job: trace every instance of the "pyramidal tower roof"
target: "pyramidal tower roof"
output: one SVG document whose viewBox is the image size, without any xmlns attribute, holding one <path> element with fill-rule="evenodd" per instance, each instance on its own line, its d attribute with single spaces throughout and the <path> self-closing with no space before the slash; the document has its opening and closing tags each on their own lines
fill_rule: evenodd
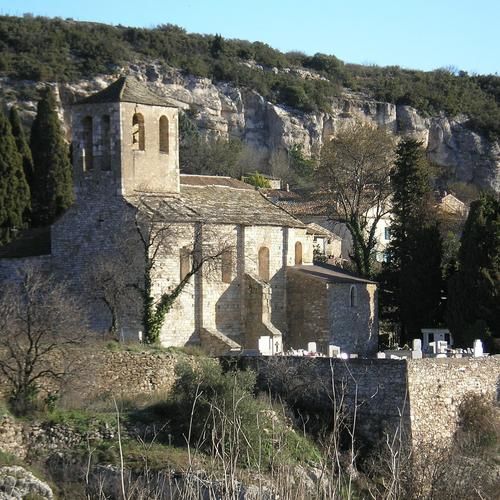
<svg viewBox="0 0 500 500">
<path fill-rule="evenodd" d="M 166 106 L 173 106 L 168 100 L 157 95 L 153 92 L 142 82 L 133 76 L 120 77 L 120 78 L 104 89 L 81 100 L 76 104 L 90 104 L 103 103 L 126 102 L 149 105 Z"/>
</svg>

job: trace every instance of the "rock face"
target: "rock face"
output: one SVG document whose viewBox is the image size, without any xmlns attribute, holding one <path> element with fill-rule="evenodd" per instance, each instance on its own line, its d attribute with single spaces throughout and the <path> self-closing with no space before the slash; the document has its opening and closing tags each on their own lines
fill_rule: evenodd
<svg viewBox="0 0 500 500">
<path fill-rule="evenodd" d="M 466 125 L 466 117 L 461 116 L 450 118 L 445 116 L 421 117 L 413 107 L 376 101 L 365 95 L 346 91 L 333 101 L 330 112 L 303 113 L 288 107 L 270 103 L 254 91 L 224 83 L 214 84 L 210 79 L 187 76 L 174 69 L 161 69 L 159 64 L 130 65 L 122 73 L 134 73 L 141 79 L 148 82 L 157 93 L 170 98 L 173 104 L 185 109 L 189 109 L 200 128 L 208 135 L 224 137 L 238 137 L 258 150 L 269 155 L 274 151 L 288 149 L 294 145 L 301 145 L 305 154 L 316 154 L 320 151 L 322 144 L 344 124 L 361 117 L 386 128 L 398 135 L 414 137 L 424 142 L 430 160 L 446 168 L 449 178 L 458 181 L 473 183 L 482 188 L 490 188 L 500 192 L 500 145 L 468 129 Z M 61 104 L 61 116 L 69 129 L 69 106 L 78 98 L 103 88 L 116 78 L 115 74 L 69 84 L 55 85 Z M 18 86 L 26 87 L 27 83 L 4 80 L 0 80 L 0 90 L 3 94 L 12 96 L 11 88 Z M 34 114 L 35 102 L 24 101 L 20 106 L 29 113 Z"/>
<path fill-rule="evenodd" d="M 52 490 L 48 485 L 37 478 L 30 472 L 19 466 L 11 466 L 7 467 L 0 467 L 0 500 L 9 500 L 27 498 L 34 498 L 42 500 L 51 500 L 54 498 Z"/>
</svg>

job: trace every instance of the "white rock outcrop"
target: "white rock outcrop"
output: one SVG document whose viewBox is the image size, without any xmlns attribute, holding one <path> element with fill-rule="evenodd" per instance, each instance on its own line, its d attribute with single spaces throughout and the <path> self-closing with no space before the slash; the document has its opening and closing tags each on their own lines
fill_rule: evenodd
<svg viewBox="0 0 500 500">
<path fill-rule="evenodd" d="M 36 498 L 40 500 L 52 500 L 54 497 L 52 490 L 46 483 L 40 480 L 31 473 L 22 467 L 18 466 L 5 466 L 0 468 L 0 500 L 11 500 L 27 498 Z"/>
<path fill-rule="evenodd" d="M 279 149 L 287 149 L 296 144 L 301 145 L 305 154 L 315 154 L 319 152 L 323 143 L 344 124 L 360 117 L 387 128 L 395 134 L 413 137 L 424 142 L 430 161 L 447 168 L 450 179 L 465 182 L 471 182 L 482 188 L 490 188 L 500 192 L 500 144 L 468 129 L 466 117 L 460 116 L 452 118 L 444 116 L 422 117 L 413 107 L 377 101 L 363 94 L 346 91 L 340 96 L 334 99 L 328 112 L 303 113 L 288 107 L 271 103 L 251 89 L 236 87 L 228 83 L 213 83 L 210 79 L 193 77 L 174 69 L 157 64 L 135 64 L 123 69 L 121 73 L 134 73 L 141 79 L 149 82 L 158 94 L 168 97 L 173 104 L 190 111 L 200 128 L 208 135 L 224 137 L 238 137 L 258 150 L 268 154 Z M 103 88 L 116 78 L 116 75 L 98 77 L 69 84 L 54 85 L 61 102 L 61 116 L 69 128 L 69 106 L 78 98 Z M 0 86 L 4 92 L 17 85 L 27 86 L 27 82 L 17 82 L 0 78 Z M 22 109 L 33 116 L 35 109 L 35 102 L 26 101 L 19 103 Z M 302 75 L 306 79 L 312 76 Z"/>
</svg>

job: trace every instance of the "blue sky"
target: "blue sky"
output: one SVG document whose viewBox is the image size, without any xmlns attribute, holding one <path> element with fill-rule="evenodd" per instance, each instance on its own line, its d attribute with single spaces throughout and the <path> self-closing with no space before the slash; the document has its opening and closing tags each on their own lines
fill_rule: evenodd
<svg viewBox="0 0 500 500">
<path fill-rule="evenodd" d="M 174 23 L 190 32 L 220 34 L 225 37 L 262 41 L 283 51 L 298 50 L 310 54 L 321 52 L 334 55 L 347 62 L 384 65 L 399 65 L 403 67 L 430 70 L 441 67 L 452 67 L 478 73 L 500 73 L 500 0 L 269 0 L 247 0 L 242 2 L 235 0 L 121 0 L 88 0 L 84 1 L 58 0 L 0 0 L 0 14 L 21 15 L 26 12 L 52 17 L 56 16 L 132 26 L 154 27 L 159 24 Z"/>
</svg>

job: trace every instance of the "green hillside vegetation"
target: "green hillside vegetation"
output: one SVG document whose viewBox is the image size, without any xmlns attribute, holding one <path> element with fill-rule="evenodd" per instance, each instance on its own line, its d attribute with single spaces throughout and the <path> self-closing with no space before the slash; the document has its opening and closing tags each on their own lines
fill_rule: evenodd
<svg viewBox="0 0 500 500">
<path fill-rule="evenodd" d="M 379 100 L 414 106 L 424 115 L 434 115 L 441 112 L 451 115 L 462 113 L 468 115 L 470 127 L 496 138 L 500 136 L 500 77 L 493 75 L 469 75 L 465 72 L 440 69 L 429 72 L 403 69 L 397 66 L 385 67 L 346 64 L 333 55 L 317 54 L 309 56 L 299 52 L 282 53 L 263 43 L 225 39 L 220 36 L 192 34 L 177 26 L 167 24 L 151 29 L 125 27 L 25 15 L 23 18 L 0 16 L 0 75 L 16 79 L 41 81 L 50 80 L 65 81 L 91 77 L 99 73 L 114 73 L 119 66 L 129 62 L 153 60 L 175 67 L 195 76 L 211 78 L 215 81 L 230 81 L 237 85 L 252 88 L 271 101 L 291 106 L 305 112 L 328 109 L 329 103 L 344 87 L 365 92 Z M 287 68 L 314 70 L 325 79 L 303 79 L 294 72 L 275 71 Z"/>
</svg>

